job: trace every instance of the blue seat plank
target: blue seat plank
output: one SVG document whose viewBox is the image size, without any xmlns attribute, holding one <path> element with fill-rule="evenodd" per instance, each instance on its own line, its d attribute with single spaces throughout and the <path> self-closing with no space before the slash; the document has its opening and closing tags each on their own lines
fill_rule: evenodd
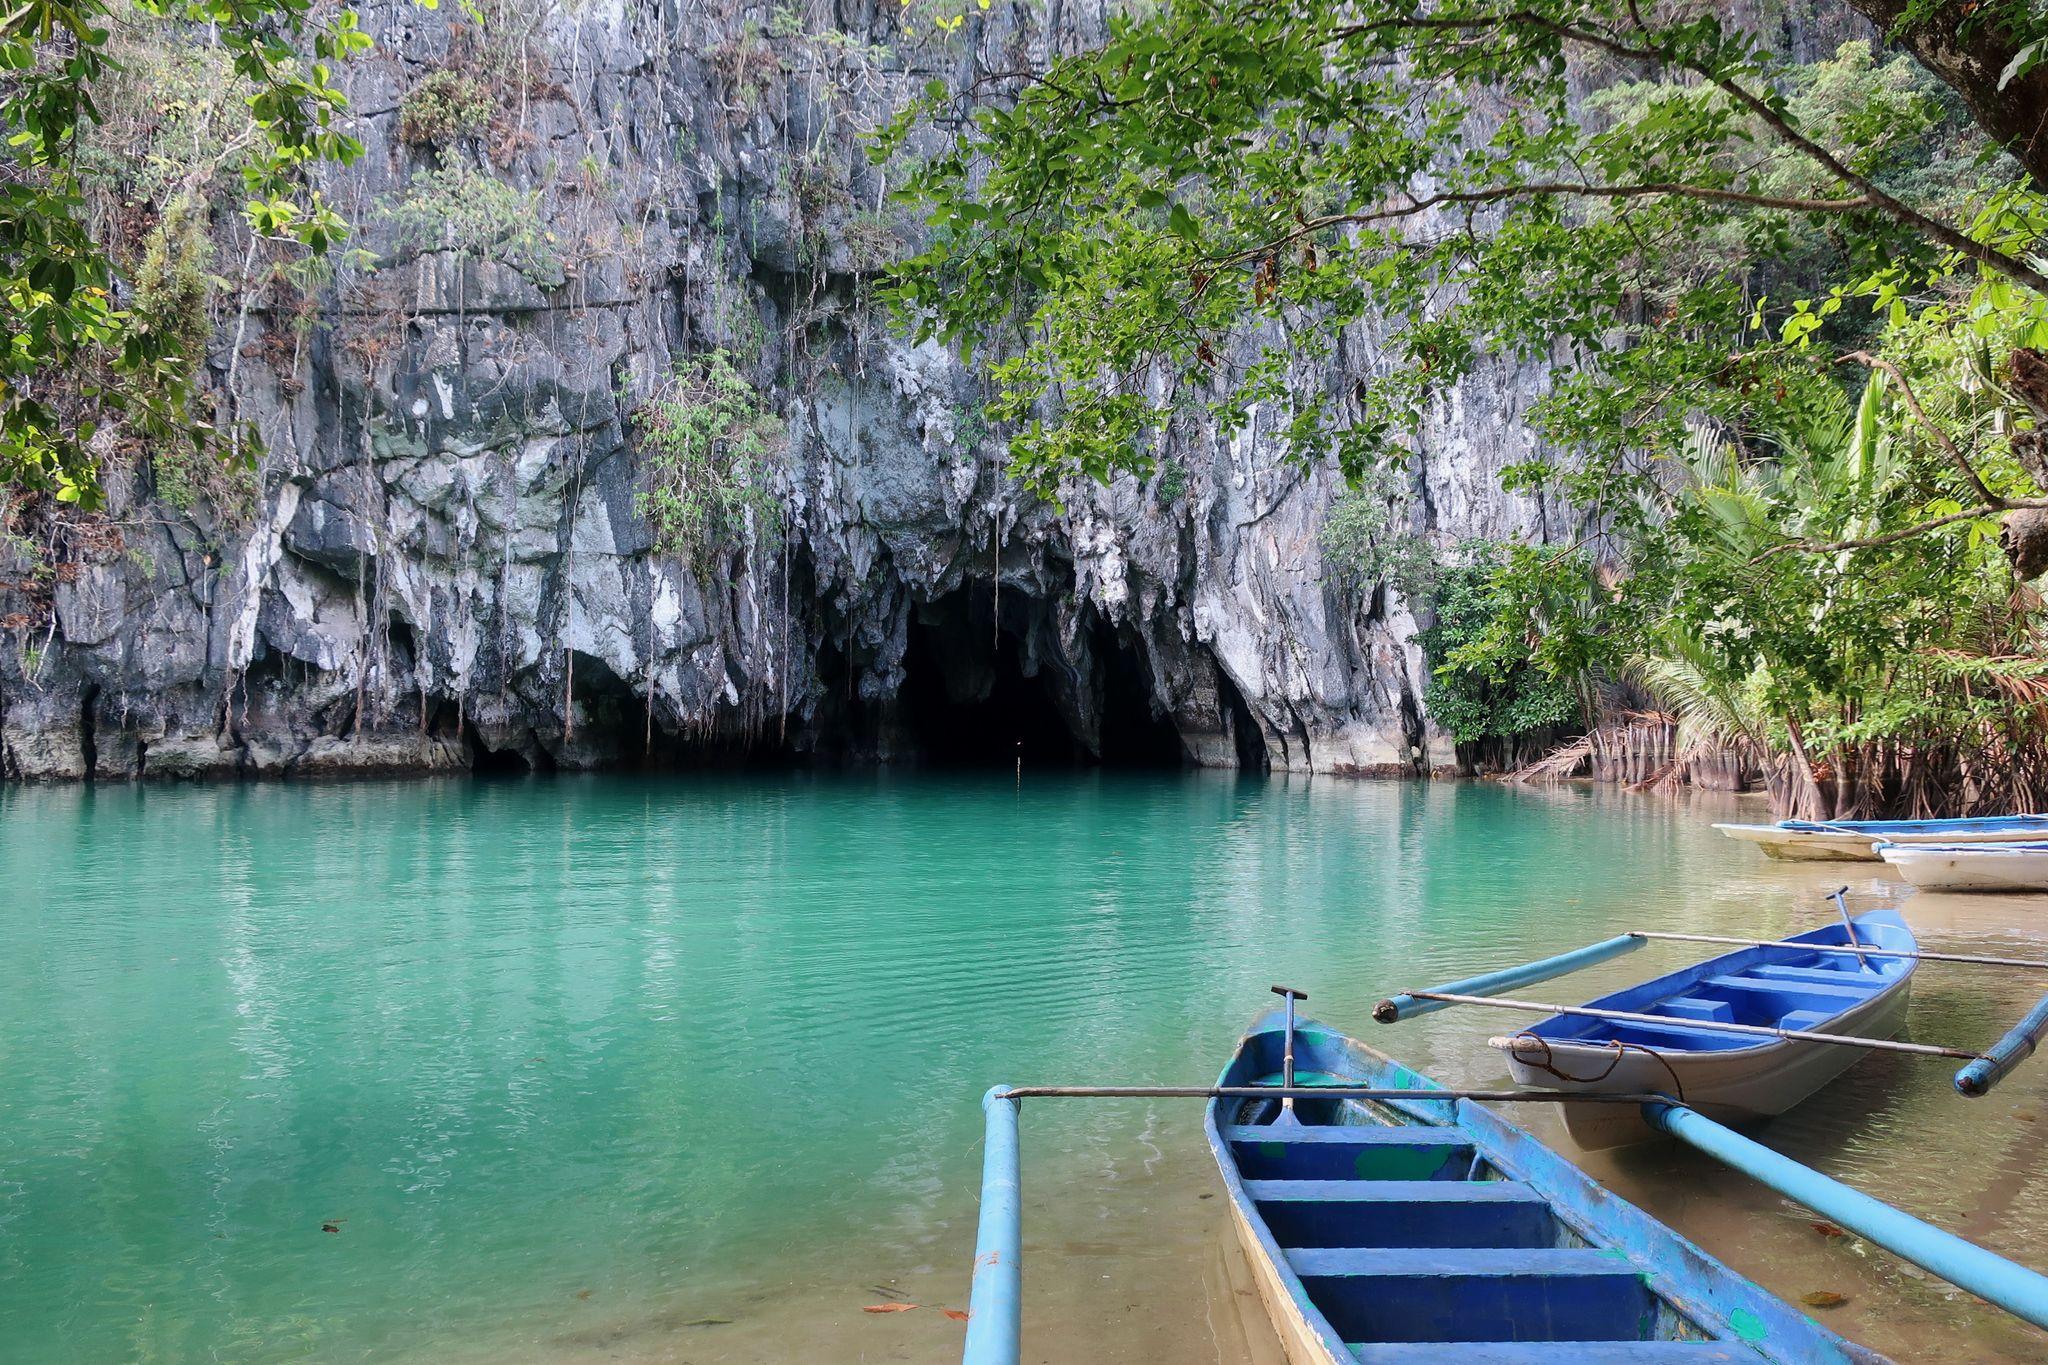
<svg viewBox="0 0 2048 1365">
<path fill-rule="evenodd" d="M 1437 1143 L 1451 1145 L 1469 1145 L 1469 1140 L 1460 1130 L 1448 1127 L 1369 1125 L 1287 1125 L 1229 1127 L 1224 1130 L 1225 1139 L 1232 1142 L 1282 1142 L 1290 1144 L 1319 1144 L 1362 1145 L 1366 1144 L 1411 1145 L 1419 1143 Z"/>
<path fill-rule="evenodd" d="M 1284 1252 L 1311 1299 L 1342 1339 L 1382 1342 L 1645 1341 L 1658 1336 L 1661 1304 L 1638 1268 L 1618 1252 L 1592 1249 L 1301 1248 Z"/>
<path fill-rule="evenodd" d="M 1729 1001 L 1704 999 L 1687 996 L 1676 996 L 1663 1001 L 1655 1007 L 1655 1012 L 1662 1012 L 1680 1019 L 1704 1021 L 1734 1022 L 1733 1007 Z"/>
<path fill-rule="evenodd" d="M 1352 1181 L 1247 1181 L 1245 1187 L 1276 1241 L 1284 1248 L 1402 1247 L 1413 1248 L 1544 1248 L 1558 1245 L 1561 1229 L 1547 1201 L 1521 1182 L 1422 1180 Z"/>
<path fill-rule="evenodd" d="M 1484 1180 L 1453 1182 L 1393 1180 L 1246 1180 L 1243 1185 L 1252 1199 L 1260 1203 L 1285 1201 L 1404 1202 L 1422 1199 L 1449 1204 L 1538 1203 L 1548 1208 L 1548 1202 L 1528 1185 L 1520 1181 Z"/>
<path fill-rule="evenodd" d="M 1870 990 L 1855 985 L 1812 982 L 1779 982 L 1742 975 L 1723 975 L 1709 978 L 1703 983 L 1719 991 L 1803 999 L 1814 1002 L 1830 1000 L 1840 1001 L 1842 1007 L 1868 996 Z"/>
<path fill-rule="evenodd" d="M 1473 1168 L 1475 1153 L 1469 1137 L 1456 1130 L 1418 1127 L 1344 1126 L 1274 1126 L 1270 1127 L 1232 1127 L 1225 1131 L 1242 1178 L 1249 1180 L 1413 1180 L 1464 1181 Z"/>
<path fill-rule="evenodd" d="M 1670 1341 L 1636 1342 L 1593 1341 L 1589 1342 L 1550 1342 L 1372 1343 L 1348 1345 L 1353 1356 L 1363 1365 L 1752 1365 L 1765 1359 L 1749 1347 L 1733 1342 L 1690 1342 Z"/>
<path fill-rule="evenodd" d="M 1744 975 L 1762 979 L 1835 985 L 1870 993 L 1890 985 L 1895 979 L 1856 969 L 1796 966 L 1766 963 L 1746 969 Z"/>
<path fill-rule="evenodd" d="M 1584 1032 L 1572 1040 L 1598 1044 L 1611 1039 L 1665 1050 L 1724 1051 L 1756 1046 L 1770 1039 L 1699 1027 L 1689 1027 L 1686 1020 L 1673 1018 L 1669 1025 L 1653 1025 L 1635 1022 L 1589 1021 Z"/>
<path fill-rule="evenodd" d="M 1289 1263 L 1300 1276 L 1362 1276 L 1379 1278 L 1542 1277 L 1558 1278 L 1613 1277 L 1636 1281 L 1641 1275 L 1627 1256 L 1618 1251 L 1593 1248 L 1544 1249 L 1367 1249 L 1302 1249 L 1286 1252 Z"/>
</svg>

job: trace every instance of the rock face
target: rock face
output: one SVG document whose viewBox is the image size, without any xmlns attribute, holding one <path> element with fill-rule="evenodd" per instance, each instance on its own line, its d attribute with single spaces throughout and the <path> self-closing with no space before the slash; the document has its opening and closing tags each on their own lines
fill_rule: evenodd
<svg viewBox="0 0 2048 1365">
<path fill-rule="evenodd" d="M 916 231 L 885 199 L 903 168 L 869 166 L 858 136 L 928 79 L 967 80 L 1089 39 L 1101 13 L 1054 0 L 1040 27 L 970 6 L 957 33 L 904 39 L 898 5 L 842 0 L 836 14 L 738 13 L 619 0 L 545 9 L 504 0 L 476 26 L 456 6 L 374 5 L 363 15 L 378 48 L 344 72 L 366 157 L 327 181 L 379 261 L 320 288 L 304 328 L 271 289 L 227 309 L 210 366 L 223 420 L 250 423 L 264 449 L 253 508 L 239 519 L 166 507 L 142 469 L 114 464 L 108 514 L 57 526 L 47 545 L 0 544 L 0 769 L 11 778 L 345 774 L 508 765 L 581 767 L 778 751 L 886 759 L 1009 744 L 1324 772 L 1411 774 L 1454 761 L 1420 704 L 1425 674 L 1410 607 L 1385 588 L 1361 595 L 1326 573 L 1319 531 L 1342 486 L 1334 471 L 1284 461 L 1269 420 L 1224 439 L 1195 427 L 1175 432 L 1154 478 L 1072 487 L 1060 509 L 1025 496 L 1004 476 L 1002 440 L 979 420 L 981 380 L 952 357 L 891 335 L 870 291 L 875 269 Z M 636 495 L 649 484 L 632 412 L 685 357 L 725 350 L 785 422 L 767 506 L 694 557 L 662 554 Z M 1410 475 L 1416 529 L 1441 537 L 1562 538 L 1580 529 L 1566 512 L 1499 491 L 1502 466 L 1541 455 L 1521 418 L 1549 371 L 1505 363 L 1441 394 Z M 441 68 L 478 73 L 498 101 L 491 123 L 434 148 L 401 135 L 405 94 Z M 1362 374 L 1379 361 L 1365 334 L 1345 336 L 1338 365 Z M 420 187 L 435 167 L 484 230 Z M 244 258 L 231 209 L 221 211 L 222 264 Z"/>
</svg>

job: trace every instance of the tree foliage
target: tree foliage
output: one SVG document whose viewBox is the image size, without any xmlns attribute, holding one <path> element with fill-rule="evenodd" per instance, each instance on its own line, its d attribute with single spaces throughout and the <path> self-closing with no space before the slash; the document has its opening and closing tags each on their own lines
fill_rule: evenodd
<svg viewBox="0 0 2048 1365">
<path fill-rule="evenodd" d="M 1017 470 L 1049 494 L 1063 477 L 1145 468 L 1155 432 L 1191 410 L 1235 430 L 1255 405 L 1284 413 L 1291 448 L 1302 459 L 1333 457 L 1354 477 L 1376 461 L 1400 460 L 1425 404 L 1485 354 L 1578 359 L 1584 382 L 1571 402 L 1598 409 L 1558 434 L 1627 463 L 1658 438 L 1674 440 L 1693 406 L 1739 407 L 1746 398 L 1726 367 L 1731 341 L 1758 339 L 1745 282 L 1698 248 L 1718 237 L 1761 248 L 1799 229 L 1823 232 L 1852 283 L 1880 274 L 1925 281 L 1956 260 L 2036 292 L 2047 282 L 2022 241 L 1977 229 L 1945 203 L 1902 198 L 1899 147 L 1926 131 L 1936 105 L 1907 89 L 1886 100 L 1833 101 L 1748 33 L 1695 6 L 1641 7 L 1629 0 L 1556 0 L 1514 8 L 1486 0 L 1326 5 L 1180 0 L 1114 21 L 1100 49 L 988 81 L 1010 99 L 972 112 L 939 87 L 894 127 L 896 140 L 929 125 L 954 136 L 907 191 L 927 206 L 935 240 L 901 271 L 894 295 L 916 328 L 984 356 L 1000 387 Z M 1325 363 L 1349 330 L 1387 353 L 1392 363 L 1370 381 L 1331 393 Z M 2008 162 L 2009 212 L 2038 218 L 2034 186 Z M 1775 325 L 1792 315 L 1791 299 L 1772 301 L 1757 322 Z M 1582 102 L 1588 83 L 1611 97 Z"/>
<path fill-rule="evenodd" d="M 1145 470 L 1161 431 L 1194 420 L 1228 436 L 1255 418 L 1300 461 L 1334 461 L 1353 481 L 1324 538 L 1339 573 L 1380 573 L 1391 545 L 1386 472 L 1403 469 L 1431 403 L 1487 356 L 1549 362 L 1556 381 L 1530 412 L 1551 453 L 1505 473 L 1510 491 L 1547 493 L 1578 513 L 1579 538 L 1561 545 L 1505 545 L 1444 579 L 1460 607 L 1435 634 L 1436 695 L 1459 734 L 1495 733 L 1515 715 L 1455 683 L 1499 684 L 1527 667 L 1580 689 L 1660 658 L 1761 726 L 1801 769 L 1794 798 L 1813 806 L 1822 780 L 1856 769 L 1831 804 L 1926 803 L 1920 774 L 1946 764 L 1947 800 L 1983 800 L 1993 755 L 2015 771 L 2041 768 L 2044 732 L 1995 724 L 1996 707 L 2036 686 L 2040 603 L 2016 581 L 2014 564 L 2048 565 L 2048 545 L 2021 547 L 2024 517 L 2048 518 L 2047 408 L 2014 398 L 2023 365 L 2046 375 L 2048 145 L 2003 94 L 2040 85 L 2048 15 L 2030 0 L 1963 7 L 1852 1 L 1883 28 L 1818 63 L 1791 62 L 1710 6 L 1630 0 L 1365 0 L 1349 6 L 1173 0 L 1112 22 L 1104 45 L 1037 70 L 991 73 L 976 94 L 1005 99 L 976 111 L 937 87 L 893 131 L 944 141 L 909 192 L 926 206 L 935 236 L 900 272 L 893 294 L 912 328 L 979 356 L 997 383 L 1018 473 L 1051 496 L 1065 479 Z M 1340 355 L 1381 357 L 1363 382 L 1332 383 Z"/>
<path fill-rule="evenodd" d="M 1534 663 L 1526 646 L 1518 652 L 1500 646 L 1523 626 L 1519 605 L 1501 598 L 1493 570 L 1504 550 L 1482 542 L 1463 546 L 1457 563 L 1440 570 L 1429 596 L 1433 622 L 1415 637 L 1434 668 L 1423 699 L 1429 713 L 1459 744 L 1507 739 L 1568 724 L 1583 714 L 1579 697 L 1567 679 Z"/>
<path fill-rule="evenodd" d="M 114 412 L 144 440 L 204 437 L 207 423 L 186 409 L 195 365 L 186 313 L 156 318 L 125 299 L 118 264 L 94 233 L 86 210 L 92 129 L 103 119 L 97 97 L 116 70 L 110 48 L 113 0 L 27 0 L 0 17 L 0 117 L 10 133 L 0 177 L 0 314 L 10 341 L 0 356 L 0 478 L 50 490 L 61 500 L 91 505 L 99 494 L 87 447 L 95 414 Z M 311 0 L 136 0 L 139 13 L 201 29 L 218 45 L 234 78 L 246 87 L 244 118 L 261 134 L 239 165 L 248 230 L 320 253 L 345 233 L 340 216 L 305 185 L 305 169 L 317 161 L 352 161 L 362 148 L 336 126 L 344 103 L 329 66 L 370 46 L 352 11 L 317 11 Z"/>
</svg>

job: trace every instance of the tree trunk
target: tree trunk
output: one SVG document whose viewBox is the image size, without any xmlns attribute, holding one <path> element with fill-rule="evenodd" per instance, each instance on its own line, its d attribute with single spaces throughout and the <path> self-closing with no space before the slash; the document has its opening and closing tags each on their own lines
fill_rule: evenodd
<svg viewBox="0 0 2048 1365">
<path fill-rule="evenodd" d="M 2031 177 L 2036 189 L 2048 189 L 2048 62 L 1999 88 L 2000 76 L 2031 36 L 2003 25 L 1987 13 L 2007 6 L 1944 3 L 1928 6 L 1909 0 L 1851 0 L 1851 5 L 1890 38 L 1901 16 L 1914 7 L 1932 11 L 1904 27 L 1896 36 L 1929 71 L 1957 91 L 1981 127 L 2010 152 Z"/>
</svg>

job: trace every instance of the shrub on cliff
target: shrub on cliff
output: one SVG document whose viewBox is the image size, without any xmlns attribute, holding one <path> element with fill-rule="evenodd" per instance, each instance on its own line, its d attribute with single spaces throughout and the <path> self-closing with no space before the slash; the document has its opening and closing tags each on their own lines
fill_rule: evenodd
<svg viewBox="0 0 2048 1365">
<path fill-rule="evenodd" d="M 487 126 L 496 106 L 490 90 L 481 82 L 461 72 L 445 69 L 432 72 L 407 91 L 400 104 L 399 132 L 406 143 L 423 146 L 445 146 L 461 137 L 481 132 Z"/>
<path fill-rule="evenodd" d="M 566 266 L 552 234 L 541 219 L 541 191 L 520 189 L 469 165 L 450 165 L 416 171 L 403 198 L 384 207 L 383 216 L 394 225 L 401 241 L 420 250 L 447 250 L 508 265 L 539 288 L 558 288 L 566 278 Z"/>
<path fill-rule="evenodd" d="M 723 350 L 685 360 L 666 383 L 634 412 L 633 423 L 640 442 L 644 487 L 636 496 L 636 507 L 652 526 L 657 551 L 706 569 L 716 549 L 742 538 L 772 539 L 780 535 L 782 510 L 775 491 L 778 460 L 784 448 L 783 425 Z"/>
</svg>

